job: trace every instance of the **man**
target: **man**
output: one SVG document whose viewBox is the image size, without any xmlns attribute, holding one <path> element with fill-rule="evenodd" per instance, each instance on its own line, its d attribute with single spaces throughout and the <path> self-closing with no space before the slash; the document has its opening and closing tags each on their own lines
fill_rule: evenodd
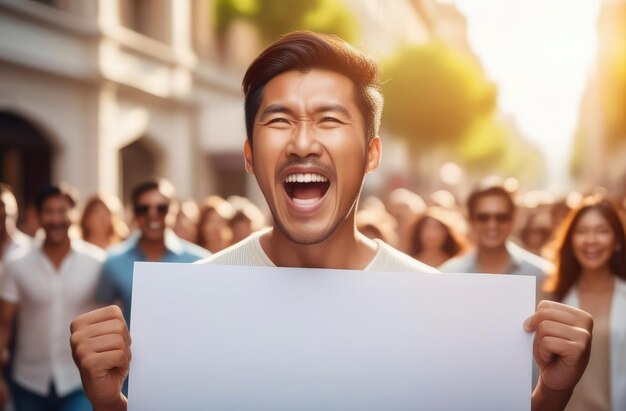
<svg viewBox="0 0 626 411">
<path fill-rule="evenodd" d="M 130 310 L 132 298 L 131 294 L 134 262 L 139 261 L 168 262 L 176 262 L 180 263 L 197 261 L 210 255 L 208 251 L 201 248 L 176 236 L 169 227 L 173 224 L 174 215 L 170 213 L 175 195 L 174 187 L 168 181 L 161 179 L 139 184 L 133 191 L 131 197 L 135 221 L 139 229 L 139 233 L 135 233 L 126 241 L 112 248 L 109 252 L 103 266 L 101 278 L 97 293 L 98 301 L 107 304 L 116 302 L 120 304 L 123 310 L 126 323 L 130 325 Z"/>
<path fill-rule="evenodd" d="M 432 268 L 425 266 L 380 241 L 369 240 L 355 229 L 356 206 L 365 175 L 379 167 L 381 144 L 378 134 L 383 99 L 378 89 L 378 73 L 376 64 L 337 37 L 300 32 L 287 35 L 264 51 L 250 66 L 243 80 L 247 134 L 244 150 L 247 171 L 255 176 L 274 218 L 273 226 L 204 261 L 208 264 L 225 264 L 393 271 L 433 272 Z M 582 311 L 559 304 L 545 302 L 527 322 L 527 330 L 536 332 L 534 355 L 542 365 L 542 381 L 533 394 L 533 410 L 563 409 L 586 365 L 589 353 L 591 317 Z M 77 318 L 73 323 L 71 345 L 83 379 L 84 387 L 96 411 L 125 410 L 128 404 L 120 389 L 130 364 L 130 336 L 117 307 L 108 307 Z"/>
<path fill-rule="evenodd" d="M 452 259 L 442 265 L 439 269 L 444 272 L 470 273 L 485 273 L 527 275 L 535 276 L 538 295 L 542 296 L 541 286 L 546 277 L 547 273 L 553 271 L 551 263 L 523 249 L 509 240 L 514 226 L 515 206 L 511 195 L 502 185 L 487 180 L 484 185 L 480 186 L 471 193 L 467 202 L 467 206 L 471 230 L 475 236 L 476 248 L 467 254 Z"/>
<path fill-rule="evenodd" d="M 13 381 L 12 394 L 16 411 L 58 410 L 63 411 L 88 410 L 90 405 L 82 389 L 78 370 L 73 363 L 67 340 L 69 336 L 68 327 L 74 317 L 98 307 L 95 300 L 95 291 L 104 255 L 103 251 L 80 240 L 70 240 L 68 233 L 71 223 L 70 212 L 76 203 L 69 192 L 55 185 L 41 190 L 35 201 L 35 206 L 45 237 L 41 243 L 34 245 L 28 253 L 8 262 L 0 290 L 0 352 L 6 348 L 16 321 L 17 334 L 12 377 Z M 8 401 L 8 391 L 6 382 L 0 377 L 0 408 Z"/>
</svg>

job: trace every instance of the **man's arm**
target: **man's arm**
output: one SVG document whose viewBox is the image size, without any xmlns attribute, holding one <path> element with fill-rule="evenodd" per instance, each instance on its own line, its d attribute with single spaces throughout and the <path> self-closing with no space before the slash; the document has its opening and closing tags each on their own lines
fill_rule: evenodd
<svg viewBox="0 0 626 411">
<path fill-rule="evenodd" d="M 131 342 L 130 335 L 121 310 L 118 306 L 108 306 L 79 316 L 72 321 L 70 342 L 72 349 L 73 358 L 80 372 L 83 388 L 95 411 L 125 411 L 127 407 L 127 400 L 121 392 L 123 382 L 128 374 L 131 357 L 130 346 Z"/>
<path fill-rule="evenodd" d="M 0 299 L 0 371 L 2 371 L 6 365 L 7 359 L 7 353 L 9 341 L 11 340 L 14 320 L 17 313 L 18 305 Z M 7 403 L 9 399 L 9 390 L 2 372 L 0 372 L 0 409 L 2 409 Z"/>
<path fill-rule="evenodd" d="M 576 385 L 582 376 L 589 360 L 592 336 L 593 320 L 589 314 L 579 309 L 559 303 L 545 300 L 540 302 L 535 313 L 525 321 L 524 327 L 527 331 L 536 333 L 533 344 L 533 356 L 540 369 L 539 381 L 532 396 L 532 411 L 553 411 L 564 410 Z"/>
</svg>

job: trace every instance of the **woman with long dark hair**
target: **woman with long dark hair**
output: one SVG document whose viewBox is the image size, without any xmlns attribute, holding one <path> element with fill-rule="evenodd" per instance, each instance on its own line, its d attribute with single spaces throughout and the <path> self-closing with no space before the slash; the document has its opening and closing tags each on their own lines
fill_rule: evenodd
<svg viewBox="0 0 626 411">
<path fill-rule="evenodd" d="M 84 206 L 80 222 L 80 226 L 83 240 L 105 249 L 112 245 L 124 240 L 128 235 L 128 227 L 120 217 L 121 207 L 119 201 L 116 197 L 97 194 L 90 198 Z"/>
<path fill-rule="evenodd" d="M 436 207 L 432 207 L 427 210 L 425 214 L 415 222 L 411 232 L 410 255 L 414 258 L 424 263 L 434 267 L 438 267 L 450 259 L 464 252 L 467 248 L 467 241 L 453 227 L 446 216 L 447 211 Z"/>
<path fill-rule="evenodd" d="M 596 197 L 591 197 L 584 200 L 580 207 L 572 211 L 564 223 L 557 250 L 556 273 L 553 279 L 551 290 L 556 300 L 582 309 L 590 313 L 594 318 L 593 341 L 589 363 L 585 373 L 576 387 L 566 411 L 626 410 L 626 243 L 623 225 L 615 208 L 610 201 Z"/>
</svg>

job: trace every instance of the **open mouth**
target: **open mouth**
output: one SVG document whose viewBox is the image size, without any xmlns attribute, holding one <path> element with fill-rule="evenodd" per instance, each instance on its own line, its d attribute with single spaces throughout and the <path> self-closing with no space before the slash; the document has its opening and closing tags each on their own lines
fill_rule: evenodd
<svg viewBox="0 0 626 411">
<path fill-rule="evenodd" d="M 295 205 L 303 207 L 312 206 L 321 200 L 327 192 L 330 186 L 328 179 L 322 175 L 317 173 L 291 173 L 285 179 L 284 184 L 285 192 Z"/>
</svg>

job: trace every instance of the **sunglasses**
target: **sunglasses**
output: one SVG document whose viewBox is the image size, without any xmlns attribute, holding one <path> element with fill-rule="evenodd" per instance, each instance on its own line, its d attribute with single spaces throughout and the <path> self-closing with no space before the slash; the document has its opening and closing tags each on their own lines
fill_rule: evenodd
<svg viewBox="0 0 626 411">
<path fill-rule="evenodd" d="M 148 215 L 151 209 L 155 209 L 159 215 L 164 216 L 168 213 L 169 208 L 169 204 L 160 204 L 156 205 L 136 205 L 134 208 L 134 212 L 136 216 L 143 216 Z"/>
<path fill-rule="evenodd" d="M 476 213 L 473 219 L 480 223 L 486 223 L 492 219 L 494 219 L 498 223 L 506 223 L 512 220 L 512 216 L 510 213 Z"/>
</svg>

